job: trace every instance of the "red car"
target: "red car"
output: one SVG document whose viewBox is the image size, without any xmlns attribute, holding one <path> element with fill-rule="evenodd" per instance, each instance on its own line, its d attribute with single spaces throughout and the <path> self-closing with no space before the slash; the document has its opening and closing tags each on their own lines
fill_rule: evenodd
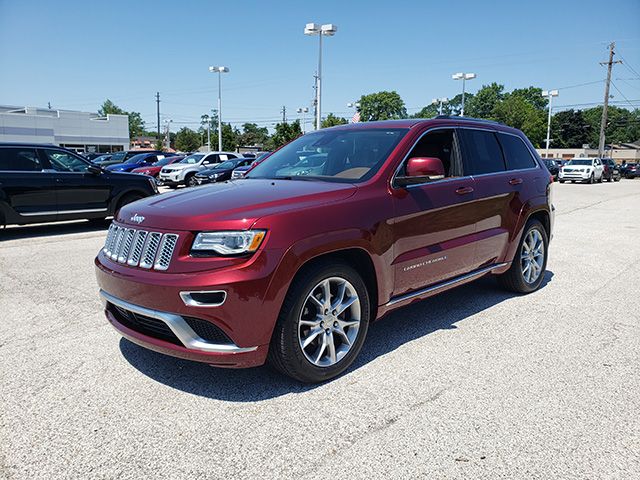
<svg viewBox="0 0 640 480">
<path fill-rule="evenodd" d="M 271 155 L 241 179 L 144 199 L 121 208 L 94 263 L 108 321 L 127 339 L 152 350 L 221 367 L 252 367 L 268 361 L 282 372 L 304 382 L 320 382 L 341 374 L 354 360 L 362 346 L 370 323 L 396 309 L 492 273 L 505 288 L 522 294 L 536 291 L 543 281 L 554 218 L 550 175 L 526 137 L 520 131 L 492 122 L 457 117 L 359 123 L 324 129 L 302 136 Z"/>
<path fill-rule="evenodd" d="M 134 169 L 132 172 L 133 173 L 143 174 L 157 178 L 159 173 L 163 166 L 178 162 L 184 158 L 184 155 L 174 155 L 176 156 L 166 157 L 158 161 L 152 165 Z"/>
</svg>

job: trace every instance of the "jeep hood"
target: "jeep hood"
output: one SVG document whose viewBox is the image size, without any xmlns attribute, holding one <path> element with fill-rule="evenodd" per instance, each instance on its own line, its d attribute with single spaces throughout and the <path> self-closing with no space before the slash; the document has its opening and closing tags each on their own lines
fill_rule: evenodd
<svg viewBox="0 0 640 480">
<path fill-rule="evenodd" d="M 251 227 L 259 218 L 291 210 L 341 201 L 353 195 L 358 188 L 353 184 L 316 181 L 291 180 L 244 179 L 242 180 L 211 184 L 148 197 L 123 207 L 117 215 L 117 222 L 143 228 L 190 231 L 221 229 L 246 229 Z"/>
</svg>

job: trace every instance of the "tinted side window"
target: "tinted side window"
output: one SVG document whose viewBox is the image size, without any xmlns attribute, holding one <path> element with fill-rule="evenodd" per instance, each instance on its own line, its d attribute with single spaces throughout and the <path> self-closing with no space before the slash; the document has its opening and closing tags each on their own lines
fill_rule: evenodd
<svg viewBox="0 0 640 480">
<path fill-rule="evenodd" d="M 84 161 L 67 152 L 56 150 L 51 150 L 45 149 L 44 151 L 51 165 L 51 167 L 57 171 L 66 172 L 87 172 L 88 164 Z"/>
<path fill-rule="evenodd" d="M 460 129 L 459 133 L 464 146 L 464 157 L 465 175 L 477 175 L 505 171 L 505 166 L 502 151 L 494 133 L 490 131 L 469 129 Z"/>
<path fill-rule="evenodd" d="M 532 168 L 536 166 L 536 163 L 530 151 L 521 139 L 513 135 L 499 133 L 498 135 L 501 144 L 503 148 L 509 170 Z"/>
<path fill-rule="evenodd" d="M 17 171 L 39 171 L 43 169 L 39 161 L 35 149 L 21 148 L 17 148 L 0 148 L 0 170 Z"/>
</svg>

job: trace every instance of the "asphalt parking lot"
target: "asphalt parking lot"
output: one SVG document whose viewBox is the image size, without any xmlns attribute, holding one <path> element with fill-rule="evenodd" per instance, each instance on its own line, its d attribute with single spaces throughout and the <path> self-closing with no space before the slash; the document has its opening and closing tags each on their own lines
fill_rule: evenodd
<svg viewBox="0 0 640 480">
<path fill-rule="evenodd" d="M 94 278 L 93 257 L 104 241 L 106 227 L 89 227 L 88 223 L 11 228 L 0 232 L 0 477 L 21 479 L 94 478 L 485 478 L 569 479 L 640 478 L 640 315 L 637 302 L 640 283 L 640 181 L 626 180 L 613 184 L 555 185 L 556 227 L 543 289 L 526 297 L 503 293 L 489 277 L 398 311 L 372 327 L 357 364 L 340 378 L 319 386 L 298 385 L 265 367 L 249 370 L 221 370 L 152 353 L 121 338 L 104 320 Z"/>
</svg>

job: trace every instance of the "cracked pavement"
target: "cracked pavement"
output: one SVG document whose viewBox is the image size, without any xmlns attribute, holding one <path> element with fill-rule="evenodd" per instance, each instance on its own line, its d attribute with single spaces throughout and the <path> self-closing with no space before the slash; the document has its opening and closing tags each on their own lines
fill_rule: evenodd
<svg viewBox="0 0 640 480">
<path fill-rule="evenodd" d="M 93 271 L 93 257 L 103 243 L 106 229 L 82 223 L 9 228 L 0 234 L 0 477 L 21 479 L 96 478 L 350 478 L 503 478 L 550 479 L 640 478 L 640 314 L 636 304 L 640 282 L 638 238 L 640 233 L 640 180 L 624 180 L 616 184 L 555 185 L 556 227 L 543 289 L 526 297 L 501 291 L 489 277 L 402 309 L 372 327 L 359 360 L 346 374 L 329 383 L 313 386 L 296 384 L 265 367 L 248 370 L 222 370 L 149 352 L 120 338 L 103 318 Z"/>
</svg>

